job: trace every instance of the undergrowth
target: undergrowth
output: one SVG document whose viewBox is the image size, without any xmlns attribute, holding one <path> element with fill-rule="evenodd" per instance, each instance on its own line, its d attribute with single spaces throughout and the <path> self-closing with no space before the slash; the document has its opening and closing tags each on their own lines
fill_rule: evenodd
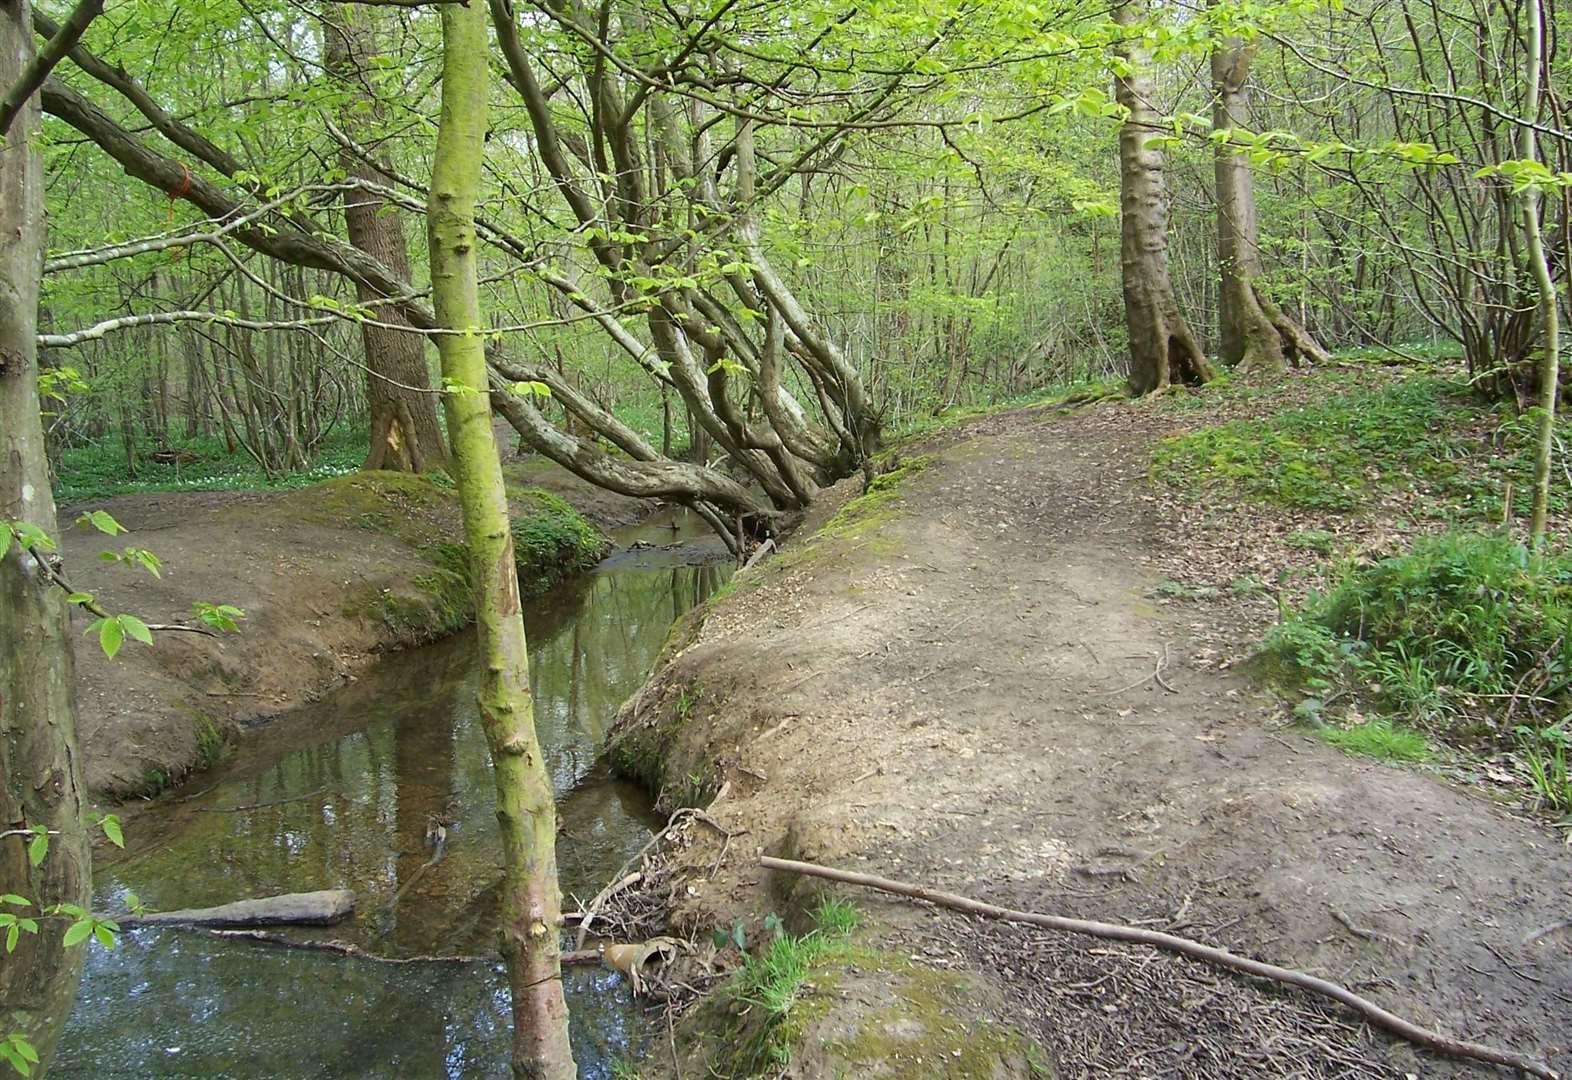
<svg viewBox="0 0 1572 1080">
<path fill-rule="evenodd" d="M 229 450 L 222 439 L 214 436 L 189 438 L 171 436 L 161 444 L 153 439 L 138 447 L 129 464 L 121 444 L 108 440 L 65 449 L 59 455 L 56 479 L 56 499 L 63 505 L 139 492 L 279 489 L 301 487 L 357 471 L 366 456 L 364 433 L 345 428 L 335 432 L 313 452 L 309 468 L 296 472 L 267 474 L 243 449 Z M 160 464 L 149 457 L 156 450 L 179 450 L 183 459 Z"/>
<path fill-rule="evenodd" d="M 603 533 L 558 495 L 539 489 L 531 489 L 514 495 L 512 533 L 521 593 L 526 597 L 538 595 L 565 578 L 593 567 L 609 551 L 610 543 Z"/>
<path fill-rule="evenodd" d="M 1451 532 L 1417 539 L 1408 553 L 1371 563 L 1350 563 L 1336 570 L 1330 588 L 1311 595 L 1267 634 L 1264 650 L 1292 671 L 1313 696 L 1300 706 L 1301 715 L 1317 717 L 1325 700 L 1349 694 L 1369 699 L 1387 719 L 1400 721 L 1468 750 L 1512 753 L 1543 803 L 1561 813 L 1572 811 L 1572 789 L 1567 782 L 1568 737 L 1563 716 L 1572 679 L 1572 556 L 1564 552 L 1532 552 L 1506 535 Z M 1414 761 L 1419 748 L 1392 724 L 1357 734 L 1328 734 L 1329 740 L 1351 749 Z"/>
<path fill-rule="evenodd" d="M 1514 416 L 1473 396 L 1464 382 L 1448 377 L 1421 373 L 1376 386 L 1346 389 L 1321 401 L 1280 410 L 1264 417 L 1234 420 L 1163 440 L 1152 454 L 1152 478 L 1200 497 L 1218 491 L 1301 510 L 1343 513 L 1359 509 L 1386 492 L 1416 492 L 1427 497 L 1414 508 L 1420 516 L 1472 522 L 1500 520 L 1506 482 L 1527 493 L 1532 477 L 1533 432 L 1531 418 Z M 1554 496 L 1552 510 L 1567 509 L 1565 491 Z M 1513 508 L 1521 514 L 1527 510 L 1526 497 Z M 1339 376 L 1328 376 L 1329 387 L 1336 387 Z"/>
<path fill-rule="evenodd" d="M 850 947 L 850 936 L 861 918 L 855 907 L 843 900 L 826 897 L 813 912 L 813 929 L 800 937 L 777 932 L 760 950 L 747 956 L 729 988 L 730 997 L 744 1006 L 762 1011 L 762 1024 L 750 1050 L 754 1069 L 788 1065 L 794 1036 L 793 1013 L 811 988 L 815 969 L 827 961 L 845 955 Z"/>
</svg>

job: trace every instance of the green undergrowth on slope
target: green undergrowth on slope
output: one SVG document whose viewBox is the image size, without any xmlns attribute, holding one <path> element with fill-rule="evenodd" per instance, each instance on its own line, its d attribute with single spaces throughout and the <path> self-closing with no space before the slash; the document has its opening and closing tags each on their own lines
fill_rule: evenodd
<svg viewBox="0 0 1572 1080">
<path fill-rule="evenodd" d="M 1507 487 L 1526 493 L 1532 477 L 1533 417 L 1515 415 L 1499 404 L 1482 402 L 1459 378 L 1429 373 L 1402 375 L 1375 385 L 1351 385 L 1351 380 L 1334 372 L 1323 378 L 1327 398 L 1202 428 L 1163 440 L 1152 453 L 1151 472 L 1155 480 L 1204 499 L 1221 495 L 1301 510 L 1344 513 L 1372 508 L 1391 495 L 1411 497 L 1410 512 L 1419 517 L 1452 522 L 1500 521 Z M 1251 386 L 1252 398 L 1269 397 L 1272 387 Z M 1554 510 L 1567 510 L 1567 492 L 1557 492 Z M 1515 512 L 1527 512 L 1527 498 L 1516 499 Z"/>
<path fill-rule="evenodd" d="M 1458 749 L 1484 755 L 1504 754 L 1552 814 L 1572 815 L 1572 786 L 1567 779 L 1567 756 L 1572 737 L 1566 717 L 1572 678 L 1572 556 L 1563 551 L 1533 552 L 1507 535 L 1455 531 L 1417 539 L 1406 553 L 1372 562 L 1350 562 L 1335 570 L 1326 589 L 1312 593 L 1267 633 L 1263 651 L 1308 691 L 1297 711 L 1310 721 L 1322 721 L 1334 700 L 1344 697 L 1367 704 L 1377 719 L 1326 732 L 1328 740 L 1349 749 L 1389 759 L 1421 760 L 1429 755 L 1420 732 Z"/>
</svg>

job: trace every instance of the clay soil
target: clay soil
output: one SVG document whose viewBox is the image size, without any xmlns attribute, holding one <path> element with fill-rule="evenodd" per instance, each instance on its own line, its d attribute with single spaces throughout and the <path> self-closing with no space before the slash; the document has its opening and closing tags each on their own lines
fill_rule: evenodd
<svg viewBox="0 0 1572 1080">
<path fill-rule="evenodd" d="M 1173 576 L 1226 582 L 1258 561 L 1278 523 L 1251 530 L 1236 517 L 1199 515 L 1153 489 L 1146 476 L 1149 447 L 1178 421 L 1157 407 L 1109 403 L 1071 413 L 1040 411 L 990 417 L 902 452 L 931 457 L 870 504 L 830 517 L 859 490 L 842 484 L 782 556 L 743 575 L 733 593 L 671 644 L 672 657 L 621 720 L 621 746 L 660 754 L 653 769 L 671 801 L 716 799 L 707 812 L 732 834 L 723 859 L 714 829 L 694 827 L 675 922 L 692 933 L 802 908 L 820 885 L 762 873 L 754 858 L 762 852 L 880 874 L 1019 908 L 1155 927 L 1338 981 L 1409 1018 L 1458 1036 L 1513 1047 L 1572 1069 L 1572 855 L 1563 832 L 1433 768 L 1395 767 L 1347 756 L 1287 722 L 1281 702 L 1240 671 L 1272 604 L 1174 602 L 1160 586 Z M 1060 1077 L 1370 1077 L 1506 1075 L 1416 1051 L 1313 999 L 1148 950 L 976 920 L 867 892 L 853 893 L 873 941 L 923 967 L 969 973 L 990 988 L 972 1007 L 1036 1040 Z M 820 1046 L 803 1048 L 785 1075 L 951 1076 L 950 1065 L 889 1052 L 879 1067 L 851 1067 Z M 841 982 L 836 1007 L 854 1008 L 860 991 Z"/>
</svg>

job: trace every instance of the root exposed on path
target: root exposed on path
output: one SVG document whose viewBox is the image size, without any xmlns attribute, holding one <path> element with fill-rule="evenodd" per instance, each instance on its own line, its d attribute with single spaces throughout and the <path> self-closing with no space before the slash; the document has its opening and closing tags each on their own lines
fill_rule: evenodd
<svg viewBox="0 0 1572 1080">
<path fill-rule="evenodd" d="M 970 914 L 1047 929 L 1145 945 L 1295 987 L 1335 1000 L 1354 1010 L 1373 1025 L 1420 1046 L 1442 1054 L 1505 1066 L 1545 1080 L 1560 1080 L 1561 1074 L 1544 1062 L 1517 1052 L 1457 1039 L 1416 1024 L 1339 985 L 1303 972 L 1265 963 L 1181 937 L 1139 927 L 1013 910 L 954 894 L 863 873 L 835 869 L 804 862 L 762 856 L 759 864 L 766 869 L 809 876 L 905 896 Z"/>
</svg>

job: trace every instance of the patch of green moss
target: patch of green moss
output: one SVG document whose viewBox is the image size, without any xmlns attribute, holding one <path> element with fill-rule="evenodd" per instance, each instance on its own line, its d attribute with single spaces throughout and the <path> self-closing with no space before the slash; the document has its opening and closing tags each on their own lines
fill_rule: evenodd
<svg viewBox="0 0 1572 1080">
<path fill-rule="evenodd" d="M 815 539 L 856 539 L 865 537 L 898 517 L 898 508 L 905 498 L 899 489 L 903 484 L 928 469 L 934 460 L 931 456 L 921 455 L 904 458 L 892 458 L 890 468 L 874 477 L 864 493 L 846 503 L 816 534 Z"/>
<path fill-rule="evenodd" d="M 512 495 L 513 510 L 512 533 L 521 594 L 526 597 L 539 595 L 566 578 L 590 569 L 603 558 L 611 546 L 609 539 L 560 496 L 540 489 L 530 489 Z"/>
<path fill-rule="evenodd" d="M 454 633 L 468 625 L 473 618 L 473 587 L 466 546 L 461 544 L 440 543 L 427 550 L 427 554 L 433 564 L 431 571 L 413 578 L 413 584 L 429 597 L 428 613 L 434 619 L 432 633 Z"/>
<path fill-rule="evenodd" d="M 647 715 L 633 718 L 634 722 L 623 725 L 613 732 L 606 747 L 606 756 L 614 774 L 636 782 L 656 796 L 657 805 L 666 811 L 688 806 L 706 806 L 720 787 L 713 766 L 703 758 L 678 761 L 678 748 L 683 730 L 702 701 L 705 689 L 695 682 L 678 687 L 676 696 Z"/>
<path fill-rule="evenodd" d="M 799 1059 L 812 1058 L 805 1071 L 827 1075 L 994 1080 L 1002 1076 L 1051 1079 L 1053 1073 L 1042 1050 L 1016 1030 L 978 1015 L 979 986 L 969 976 L 922 967 L 897 954 L 859 944 L 850 934 L 856 923 L 826 918 L 826 908 L 851 909 L 834 900 L 823 902 L 813 916 L 813 930 L 800 937 L 778 937 L 750 957 L 730 983 L 700 1006 L 684 1035 L 702 1047 L 708 1075 L 736 1079 L 776 1075 Z"/>
</svg>

